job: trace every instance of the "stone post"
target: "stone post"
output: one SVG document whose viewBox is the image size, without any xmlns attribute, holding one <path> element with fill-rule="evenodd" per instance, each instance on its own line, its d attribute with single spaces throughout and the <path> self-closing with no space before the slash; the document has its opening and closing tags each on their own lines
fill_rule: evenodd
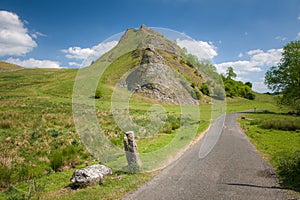
<svg viewBox="0 0 300 200">
<path fill-rule="evenodd" d="M 128 166 L 132 166 L 130 165 L 135 164 L 139 167 L 143 166 L 142 165 L 141 161 L 139 157 L 138 152 L 137 145 L 134 138 L 134 133 L 133 131 L 129 131 L 125 133 L 123 143 L 124 143 L 124 147 L 126 155 L 127 163 L 128 161 Z"/>
</svg>

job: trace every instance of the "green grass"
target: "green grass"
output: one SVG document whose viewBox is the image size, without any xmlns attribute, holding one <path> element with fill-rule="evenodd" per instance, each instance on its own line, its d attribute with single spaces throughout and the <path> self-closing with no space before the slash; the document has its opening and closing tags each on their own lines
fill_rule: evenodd
<svg viewBox="0 0 300 200">
<path fill-rule="evenodd" d="M 299 182 L 293 182 L 291 178 L 286 178 L 289 176 L 282 171 L 288 168 L 284 163 L 290 163 L 289 166 L 295 164 L 295 162 L 298 162 L 297 170 L 299 167 L 299 161 L 293 161 L 296 152 L 300 150 L 300 131 L 277 130 L 285 127 L 289 127 L 291 122 L 292 123 L 300 124 L 300 118 L 296 116 L 292 116 L 274 113 L 270 113 L 266 114 L 262 112 L 263 113 L 255 113 L 244 115 L 246 118 L 246 120 L 239 120 L 242 128 L 244 129 L 250 140 L 256 147 L 260 151 L 264 158 L 268 160 L 276 169 L 277 167 L 277 172 L 281 175 L 281 179 L 285 185 L 292 187 L 298 187 L 299 191 Z M 278 122 L 279 121 L 284 121 L 281 127 L 275 126 L 265 126 L 266 123 Z M 293 170 L 296 170 L 295 166 Z M 284 168 L 281 166 L 285 166 Z M 298 179 L 299 181 L 299 174 Z"/>
<path fill-rule="evenodd" d="M 1 61 L 0 62 L 0 72 L 11 72 L 23 69 L 22 67 L 12 64 Z"/>
<path fill-rule="evenodd" d="M 22 69 L 22 70 L 0 73 L 0 168 L 1 174 L 0 179 L 0 190 L 5 190 L 9 185 L 13 185 L 20 194 L 26 194 L 34 178 L 40 189 L 35 195 L 41 195 L 43 199 L 83 199 L 116 199 L 131 191 L 152 177 L 154 173 L 147 172 L 164 166 L 169 162 L 169 158 L 174 156 L 194 139 L 207 129 L 211 121 L 211 117 L 212 105 L 201 103 L 200 108 L 200 118 L 196 117 L 195 107 L 185 108 L 190 115 L 182 116 L 183 111 L 177 105 L 162 105 L 166 112 L 166 121 L 159 131 L 146 137 L 137 137 L 137 142 L 142 162 L 146 165 L 143 169 L 146 173 L 136 174 L 128 174 L 117 171 L 115 175 L 106 179 L 103 184 L 76 191 L 65 189 L 70 184 L 69 179 L 75 168 L 84 167 L 83 163 L 97 163 L 82 144 L 73 122 L 72 103 L 72 94 L 74 82 L 78 70 L 72 69 Z M 112 166 L 115 171 L 126 165 L 126 161 L 122 148 L 123 132 L 115 122 L 111 109 L 111 93 L 121 76 L 140 62 L 139 51 L 134 51 L 126 54 L 118 58 L 104 73 L 98 85 L 102 97 L 95 100 L 96 114 L 99 124 L 103 130 L 106 137 L 114 144 L 120 148 L 122 154 L 117 159 L 105 164 Z M 142 126 L 149 125 L 151 117 L 148 112 L 152 105 L 160 102 L 137 95 L 133 95 L 129 103 L 130 116 L 134 122 Z M 255 108 L 270 109 L 276 109 L 272 96 L 257 94 L 257 100 L 252 101 L 239 98 L 227 100 L 227 112 L 241 111 Z M 178 60 L 170 57 L 169 65 L 178 70 L 195 83 L 200 84 L 199 77 L 192 68 L 180 68 Z M 4 199 L 12 194 L 5 192 L 0 192 L 0 199 Z"/>
<path fill-rule="evenodd" d="M 265 110 L 280 111 L 277 105 L 276 104 L 276 98 L 275 96 L 263 94 L 255 93 L 256 97 L 255 100 L 250 100 L 238 97 L 236 98 L 227 98 L 227 113 L 231 113 L 236 112 L 251 110 L 253 111 L 255 108 L 257 111 L 261 110 Z M 283 109 L 281 110 L 284 112 L 287 110 Z"/>
</svg>

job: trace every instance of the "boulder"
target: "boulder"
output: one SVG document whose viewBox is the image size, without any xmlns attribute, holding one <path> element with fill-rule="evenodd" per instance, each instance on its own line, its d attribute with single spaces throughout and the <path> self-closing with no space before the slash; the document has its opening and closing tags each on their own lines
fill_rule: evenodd
<svg viewBox="0 0 300 200">
<path fill-rule="evenodd" d="M 98 164 L 94 164 L 96 165 L 89 166 L 81 169 L 75 170 L 70 180 L 76 187 L 84 187 L 95 184 L 101 182 L 106 175 L 111 175 L 112 173 L 112 169 L 103 165 Z"/>
</svg>

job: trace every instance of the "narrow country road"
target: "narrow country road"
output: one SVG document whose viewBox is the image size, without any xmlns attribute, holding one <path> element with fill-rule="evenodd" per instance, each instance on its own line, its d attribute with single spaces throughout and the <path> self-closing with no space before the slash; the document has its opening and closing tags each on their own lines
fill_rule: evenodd
<svg viewBox="0 0 300 200">
<path fill-rule="evenodd" d="M 213 150 L 203 159 L 199 159 L 199 150 L 203 140 L 201 140 L 189 149 L 176 161 L 163 170 L 150 181 L 134 192 L 124 197 L 124 199 L 136 199 L 143 200 L 151 199 L 155 200 L 166 199 L 174 200 L 181 199 L 203 199 L 207 200 L 216 199 L 245 199 L 249 200 L 254 199 L 270 200 L 281 199 L 290 199 L 284 190 L 280 188 L 269 164 L 263 160 L 259 153 L 255 149 L 248 139 L 244 132 L 240 129 L 236 121 L 238 114 L 228 114 L 226 117 L 221 136 Z M 215 122 L 208 131 L 213 130 L 214 124 L 220 124 Z"/>
</svg>

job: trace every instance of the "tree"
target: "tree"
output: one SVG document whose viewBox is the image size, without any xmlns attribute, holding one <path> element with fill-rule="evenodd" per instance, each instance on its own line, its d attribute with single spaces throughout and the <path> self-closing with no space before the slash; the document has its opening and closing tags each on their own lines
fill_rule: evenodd
<svg viewBox="0 0 300 200">
<path fill-rule="evenodd" d="M 282 93 L 281 103 L 289 105 L 298 113 L 300 113 L 300 40 L 296 40 L 298 41 L 293 41 L 284 46 L 282 54 L 282 58 L 278 65 L 272 67 L 266 72 L 265 79 L 265 83 L 269 89 L 273 91 Z"/>
<path fill-rule="evenodd" d="M 248 87 L 252 88 L 252 83 L 250 82 L 246 82 L 245 85 L 250 86 Z"/>
<path fill-rule="evenodd" d="M 227 71 L 226 72 L 227 78 L 229 79 L 236 78 L 236 76 L 237 76 L 232 67 L 228 67 Z"/>
</svg>

